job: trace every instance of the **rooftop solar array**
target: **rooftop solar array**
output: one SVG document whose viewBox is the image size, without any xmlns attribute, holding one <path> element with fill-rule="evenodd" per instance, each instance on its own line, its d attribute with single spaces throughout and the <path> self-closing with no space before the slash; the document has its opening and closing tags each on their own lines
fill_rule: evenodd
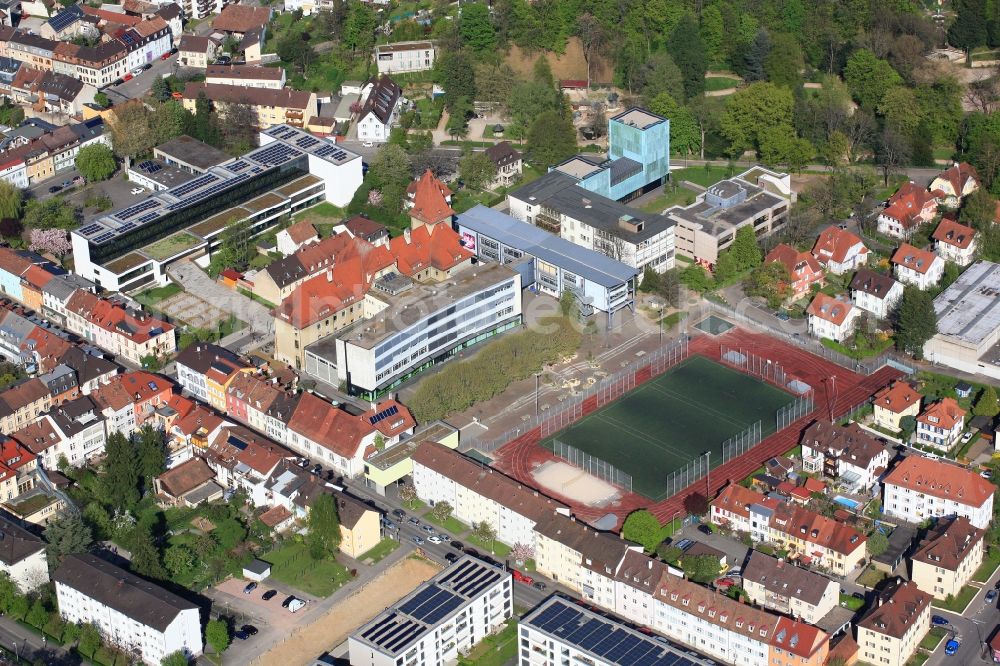
<svg viewBox="0 0 1000 666">
<path fill-rule="evenodd" d="M 398 408 L 395 404 L 388 408 L 377 413 L 369 418 L 371 425 L 375 425 L 386 418 L 395 414 L 398 413 Z"/>
<path fill-rule="evenodd" d="M 685 652 L 662 639 L 646 636 L 614 620 L 586 610 L 566 599 L 555 596 L 546 601 L 521 622 L 610 663 L 631 666 L 702 666 L 711 662 Z"/>
<path fill-rule="evenodd" d="M 427 632 L 458 611 L 468 602 L 482 594 L 505 577 L 511 577 L 508 572 L 467 555 L 417 589 L 396 606 L 385 611 L 353 635 L 353 639 L 365 641 L 385 653 L 395 655 L 406 651 Z"/>
<path fill-rule="evenodd" d="M 95 220 L 74 232 L 95 244 L 105 243 L 140 226 L 153 223 L 161 217 L 217 195 L 242 181 L 310 154 L 339 165 L 360 157 L 355 153 L 344 149 L 326 139 L 317 138 L 305 131 L 285 125 L 278 125 L 267 130 L 264 134 L 275 139 L 264 145 L 228 162 L 211 167 L 207 172 L 167 190 L 152 194 L 145 199 Z M 155 161 L 145 161 L 137 166 L 151 174 L 160 166 Z"/>
</svg>

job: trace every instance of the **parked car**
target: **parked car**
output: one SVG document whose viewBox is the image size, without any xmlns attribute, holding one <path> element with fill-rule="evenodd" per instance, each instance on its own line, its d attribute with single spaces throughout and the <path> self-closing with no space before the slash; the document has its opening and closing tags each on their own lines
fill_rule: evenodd
<svg viewBox="0 0 1000 666">
<path fill-rule="evenodd" d="M 960 647 L 960 642 L 954 639 L 950 639 L 946 644 L 945 649 L 945 654 L 949 656 L 955 655 Z"/>
<path fill-rule="evenodd" d="M 534 585 L 534 579 L 516 569 L 512 569 L 511 572 L 514 579 L 516 581 L 524 583 L 528 585 Z"/>
<path fill-rule="evenodd" d="M 233 638 L 240 640 L 246 640 L 251 636 L 245 632 L 239 630 L 233 633 Z"/>
<path fill-rule="evenodd" d="M 390 530 L 396 530 L 397 526 L 393 521 L 389 520 L 384 520 L 383 522 L 385 529 Z"/>
<path fill-rule="evenodd" d="M 250 636 L 254 636 L 258 633 L 258 629 L 252 625 L 246 624 L 239 629 L 244 632 Z"/>
<path fill-rule="evenodd" d="M 421 522 L 418 518 L 414 517 L 409 517 L 407 522 L 415 526 L 420 526 Z"/>
<path fill-rule="evenodd" d="M 460 551 L 464 550 L 464 545 L 460 542 L 456 540 L 452 540 L 450 544 L 452 548 L 454 548 Z"/>
<path fill-rule="evenodd" d="M 122 79 L 122 82 L 126 82 L 131 80 L 135 77 L 130 73 L 126 73 Z"/>
<path fill-rule="evenodd" d="M 159 58 L 162 60 L 167 60 L 171 57 L 172 53 L 170 52 L 166 52 Z"/>
<path fill-rule="evenodd" d="M 459 558 L 456 554 L 452 552 L 447 552 L 445 555 L 446 562 L 453 563 Z"/>
<path fill-rule="evenodd" d="M 683 550 L 691 546 L 694 542 L 689 539 L 683 539 L 675 544 L 674 544 L 678 549 Z"/>
<path fill-rule="evenodd" d="M 713 531 L 709 525 L 705 524 L 700 524 L 697 528 L 698 531 L 704 534 L 708 535 L 712 535 Z"/>
<path fill-rule="evenodd" d="M 424 541 L 422 537 L 418 536 L 415 536 L 411 538 L 412 542 L 418 545 L 423 545 Z"/>
<path fill-rule="evenodd" d="M 945 617 L 938 615 L 933 615 L 931 619 L 932 624 L 939 626 L 948 625 L 949 621 Z"/>
<path fill-rule="evenodd" d="M 251 594 L 258 586 L 258 582 L 250 582 L 245 586 L 244 591 L 243 589 L 244 594 Z"/>
<path fill-rule="evenodd" d="M 282 607 L 284 608 L 288 608 L 290 604 L 294 601 L 296 601 L 296 598 L 293 594 L 292 596 L 288 596 L 282 603 Z"/>
<path fill-rule="evenodd" d="M 73 183 L 69 180 L 67 180 L 63 182 L 62 185 L 63 188 L 67 188 L 71 187 Z"/>
<path fill-rule="evenodd" d="M 143 188 L 135 187 L 130 190 L 131 194 L 134 195 L 138 195 L 143 193 L 144 189 Z"/>
<path fill-rule="evenodd" d="M 851 596 L 857 599 L 864 601 L 866 598 L 864 593 L 860 592 L 853 592 Z"/>
<path fill-rule="evenodd" d="M 53 185 L 48 188 L 48 192 L 51 193 L 55 193 L 60 191 L 63 189 L 62 186 L 58 185 Z"/>
<path fill-rule="evenodd" d="M 444 542 L 444 540 L 441 536 L 437 535 L 433 535 L 428 538 L 429 543 L 439 544 Z"/>
<path fill-rule="evenodd" d="M 406 517 L 406 512 L 400 509 L 396 509 L 392 511 L 392 515 L 396 516 L 398 519 L 402 519 Z"/>
<path fill-rule="evenodd" d="M 534 588 L 540 590 L 545 590 L 547 586 L 546 583 L 540 581 L 536 581 L 532 584 Z"/>
<path fill-rule="evenodd" d="M 296 598 L 287 606 L 289 612 L 294 613 L 301 609 L 306 605 L 306 601 Z"/>
<path fill-rule="evenodd" d="M 986 593 L 985 598 L 985 603 L 989 604 L 993 603 L 997 598 L 999 592 L 995 589 L 991 589 Z"/>
<path fill-rule="evenodd" d="M 277 590 L 271 589 L 265 592 L 264 592 L 261 599 L 267 601 L 273 598 L 278 594 Z"/>
<path fill-rule="evenodd" d="M 773 314 L 776 318 L 782 321 L 786 321 L 790 320 L 790 315 L 783 311 L 777 311 Z"/>
<path fill-rule="evenodd" d="M 967 432 L 961 436 L 961 443 L 967 443 L 971 440 L 975 433 L 971 432 Z"/>
<path fill-rule="evenodd" d="M 725 574 L 725 576 L 730 577 L 742 577 L 742 571 L 740 567 L 733 567 L 728 570 Z M 846 593 L 843 590 L 842 593 Z"/>
</svg>

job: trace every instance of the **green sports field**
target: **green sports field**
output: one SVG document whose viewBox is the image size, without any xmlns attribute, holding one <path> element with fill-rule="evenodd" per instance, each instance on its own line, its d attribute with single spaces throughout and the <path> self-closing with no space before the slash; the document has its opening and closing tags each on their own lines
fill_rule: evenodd
<svg viewBox="0 0 1000 666">
<path fill-rule="evenodd" d="M 763 437 L 776 430 L 775 412 L 795 399 L 792 395 L 747 375 L 700 356 L 692 357 L 546 440 L 543 445 L 551 450 L 556 439 L 609 463 L 632 476 L 634 492 L 658 500 L 666 491 L 666 476 L 708 451 L 712 451 L 712 467 L 721 462 L 721 444 L 760 420 Z"/>
</svg>

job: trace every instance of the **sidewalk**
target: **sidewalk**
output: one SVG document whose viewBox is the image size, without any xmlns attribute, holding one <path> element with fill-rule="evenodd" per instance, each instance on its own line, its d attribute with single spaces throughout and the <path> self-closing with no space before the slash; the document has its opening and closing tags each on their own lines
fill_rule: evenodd
<svg viewBox="0 0 1000 666">
<path fill-rule="evenodd" d="M 7 616 L 0 616 L 0 645 L 13 652 L 20 657 L 32 661 L 40 660 L 49 666 L 67 666 L 87 663 L 80 658 L 66 651 L 60 646 L 47 645 L 43 638 L 22 626 Z"/>
</svg>

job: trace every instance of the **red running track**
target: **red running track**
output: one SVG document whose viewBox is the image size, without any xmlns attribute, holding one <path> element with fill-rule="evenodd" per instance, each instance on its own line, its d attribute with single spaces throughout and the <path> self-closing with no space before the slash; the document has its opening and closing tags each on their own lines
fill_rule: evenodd
<svg viewBox="0 0 1000 666">
<path fill-rule="evenodd" d="M 876 391 L 903 375 L 899 370 L 886 366 L 869 376 L 863 376 L 794 346 L 764 335 L 735 328 L 719 337 L 701 335 L 691 340 L 689 352 L 719 361 L 721 346 L 746 349 L 757 355 L 780 363 L 786 372 L 812 386 L 815 392 L 814 410 L 784 429 L 768 437 L 745 454 L 712 469 L 708 478 L 699 481 L 673 496 L 657 502 L 636 493 L 626 493 L 612 505 L 601 507 L 589 507 L 545 489 L 547 494 L 569 505 L 580 519 L 592 522 L 609 513 L 617 514 L 619 527 L 627 514 L 639 508 L 647 508 L 663 523 L 684 515 L 683 499 L 695 491 L 712 498 L 727 483 L 744 479 L 771 457 L 783 454 L 798 444 L 803 430 L 814 420 L 841 416 L 873 395 Z M 543 463 L 557 458 L 540 444 L 540 428 L 535 428 L 503 446 L 497 451 L 493 466 L 529 486 L 536 487 L 531 471 Z M 583 402 L 583 416 L 596 411 L 596 396 Z M 647 368 L 637 372 L 636 387 L 651 378 L 651 370 Z"/>
</svg>

